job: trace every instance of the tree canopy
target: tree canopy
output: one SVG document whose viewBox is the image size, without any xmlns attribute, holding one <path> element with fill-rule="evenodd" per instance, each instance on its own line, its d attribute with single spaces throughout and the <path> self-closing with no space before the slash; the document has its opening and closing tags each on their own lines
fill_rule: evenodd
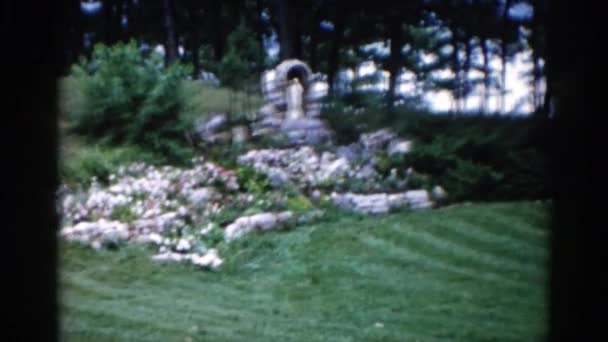
<svg viewBox="0 0 608 342">
<path fill-rule="evenodd" d="M 417 90 L 444 89 L 452 92 L 458 110 L 463 108 L 463 101 L 476 85 L 483 87 L 484 108 L 488 107 L 490 93 L 501 93 L 503 108 L 505 95 L 506 63 L 521 51 L 531 51 L 532 72 L 527 77 L 534 87 L 533 102 L 539 110 L 551 94 L 551 88 L 544 95 L 539 82 L 545 75 L 545 26 L 546 0 L 428 0 L 353 2 L 342 0 L 235 0 L 213 1 L 177 0 L 150 1 L 132 0 L 101 0 L 101 10 L 93 14 L 87 14 L 78 8 L 82 1 L 73 0 L 67 9 L 70 29 L 65 40 L 67 52 L 66 68 L 77 60 L 79 55 L 90 54 L 94 43 L 112 44 L 133 39 L 149 46 L 163 44 L 167 64 L 183 61 L 193 65 L 193 77 L 199 77 L 202 67 L 222 74 L 223 82 L 233 85 L 233 71 L 254 76 L 273 63 L 265 52 L 273 38 L 280 47 L 278 59 L 299 58 L 309 63 L 313 69 L 327 75 L 330 91 L 334 90 L 339 70 L 355 66 L 365 60 L 372 60 L 390 73 L 387 95 L 390 105 L 396 99 L 400 73 L 405 70 L 415 73 Z M 384 43 L 387 51 L 364 49 L 370 43 Z M 450 69 L 450 77 L 436 77 L 435 70 Z M 500 58 L 501 67 L 492 66 L 490 59 Z M 481 77 L 470 77 L 476 71 Z"/>
</svg>

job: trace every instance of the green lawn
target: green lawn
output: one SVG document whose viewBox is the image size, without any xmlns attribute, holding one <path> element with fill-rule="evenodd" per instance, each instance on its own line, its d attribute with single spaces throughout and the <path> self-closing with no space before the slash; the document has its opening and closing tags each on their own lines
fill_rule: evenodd
<svg viewBox="0 0 608 342">
<path fill-rule="evenodd" d="M 345 215 L 331 222 L 299 228 L 289 232 L 254 235 L 237 242 L 224 252 L 228 264 L 218 273 L 197 270 L 189 265 L 162 265 L 149 260 L 150 252 L 136 246 L 114 251 L 96 252 L 72 245 L 62 245 L 60 278 L 63 338 L 68 341 L 541 341 L 546 330 L 547 233 L 548 205 L 532 202 L 463 205 L 426 212 L 394 214 L 378 218 L 362 218 Z"/>
</svg>

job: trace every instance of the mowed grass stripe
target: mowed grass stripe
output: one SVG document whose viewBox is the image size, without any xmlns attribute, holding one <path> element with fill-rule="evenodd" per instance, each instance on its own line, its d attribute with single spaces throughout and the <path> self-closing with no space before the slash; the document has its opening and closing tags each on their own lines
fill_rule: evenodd
<svg viewBox="0 0 608 342">
<path fill-rule="evenodd" d="M 504 212 L 500 211 L 501 206 L 497 205 L 488 205 L 482 210 L 474 210 L 466 207 L 457 211 L 458 215 L 452 215 L 451 209 L 438 210 L 434 217 L 442 218 L 446 220 L 457 220 L 466 221 L 490 234 L 499 235 L 506 239 L 512 239 L 539 248 L 544 249 L 544 243 L 547 239 L 549 234 L 549 216 L 545 216 L 537 218 L 533 218 L 524 214 L 513 216 L 506 215 Z M 542 211 L 542 207 L 530 204 L 533 207 L 537 207 L 537 211 Z"/>
<path fill-rule="evenodd" d="M 466 320 L 471 319 L 476 320 L 485 317 L 493 317 L 484 313 L 480 315 L 475 315 L 475 310 L 479 310 L 479 308 L 471 308 L 470 310 L 466 310 L 469 317 L 464 319 Z M 431 312 L 428 314 L 421 314 L 419 311 L 417 314 L 418 318 L 425 318 L 424 320 L 432 321 L 436 319 L 437 312 Z M 319 327 L 319 322 L 312 320 L 311 323 L 311 327 L 316 325 L 320 328 L 327 329 L 329 328 L 328 324 L 322 324 Z M 425 296 L 427 298 L 433 298 L 441 290 L 436 289 L 437 293 L 426 293 Z M 281 323 L 289 325 L 293 323 L 293 320 L 287 320 L 284 322 L 277 322 L 277 318 L 273 318 L 273 321 L 280 324 Z M 509 317 L 502 316 L 494 317 L 501 321 L 512 321 L 507 318 Z M 184 309 L 184 303 L 181 303 L 181 300 L 177 300 L 173 305 L 178 305 Z M 198 312 L 204 316 L 208 316 L 209 312 Z M 226 317 L 220 317 L 220 322 L 226 319 Z M 495 324 L 490 324 L 491 326 L 487 328 L 498 328 L 492 325 Z M 137 301 L 130 303 L 130 305 L 136 305 Z M 213 324 L 220 323 L 216 321 L 209 322 Z M 133 290 L 128 290 L 125 292 L 136 292 Z M 472 313 L 473 317 L 471 317 L 469 313 L 472 309 Z M 433 303 L 426 306 L 434 307 Z M 460 310 L 460 314 L 464 314 L 463 310 Z M 228 303 L 225 303 L 226 305 L 223 305 L 224 309 L 226 307 Z M 425 307 L 422 307 L 422 310 L 425 311 Z M 255 309 L 254 307 L 249 309 Z M 162 309 L 161 307 L 157 309 Z M 209 306 L 206 307 L 209 308 Z M 429 317 L 423 317 L 428 316 Z"/>
<path fill-rule="evenodd" d="M 487 303 L 497 304 L 515 304 L 534 309 L 542 308 L 542 303 L 531 302 L 525 296 L 521 297 L 523 284 L 518 284 L 515 288 L 507 286 L 497 277 L 490 279 L 490 284 L 487 283 L 486 275 L 482 275 L 480 280 L 479 275 L 473 270 L 467 269 L 463 271 L 459 269 L 449 273 L 445 272 L 440 273 L 432 266 L 424 270 L 420 269 L 419 259 L 411 259 L 412 253 L 403 253 L 400 248 L 388 241 L 372 237 L 365 237 L 366 242 L 379 247 L 378 251 L 382 251 L 383 255 L 365 263 L 366 265 L 359 268 L 357 274 L 350 277 L 359 281 L 367 281 L 373 284 L 377 289 L 386 293 L 391 293 L 407 295 L 421 295 L 425 298 L 432 298 L 441 297 L 445 300 L 456 302 L 462 302 L 470 299 L 470 287 L 486 289 L 491 289 Z M 537 291 L 543 291 L 545 284 L 539 281 L 537 284 L 527 283 L 525 289 L 535 285 Z M 386 272 L 403 273 L 402 279 L 386 277 Z M 515 296 L 495 296 L 496 292 L 501 291 Z M 450 284 L 452 291 L 445 293 L 446 282 Z M 481 294 L 477 293 L 475 297 L 480 298 Z M 438 264 L 431 260 L 430 264 Z M 442 264 L 442 270 L 447 266 Z M 380 278 L 383 282 L 377 282 Z"/>
<path fill-rule="evenodd" d="M 552 212 L 552 208 L 551 204 L 547 202 L 543 203 L 533 202 L 514 202 L 509 203 L 498 203 L 490 204 L 490 209 L 503 215 L 509 217 L 516 219 L 523 219 L 539 227 L 543 227 L 543 224 L 550 221 Z"/>
<path fill-rule="evenodd" d="M 449 256 L 442 258 L 430 253 L 426 253 L 420 250 L 420 246 L 413 248 L 409 245 L 397 244 L 382 237 L 366 236 L 361 238 L 363 242 L 371 248 L 375 248 L 395 257 L 402 258 L 416 263 L 430 270 L 442 272 L 449 272 L 458 275 L 466 276 L 470 279 L 474 279 L 484 281 L 493 284 L 502 284 L 509 287 L 519 289 L 527 289 L 529 283 L 515 279 L 501 273 L 497 274 L 469 267 L 461 266 L 449 261 Z"/>
<path fill-rule="evenodd" d="M 142 314 L 142 308 L 145 308 L 146 317 L 163 320 L 167 317 L 162 314 L 168 305 L 179 306 L 182 310 L 173 319 L 180 318 L 184 319 L 195 314 L 201 317 L 216 317 L 211 323 L 216 324 L 235 317 L 243 316 L 242 304 L 237 296 L 233 303 L 216 298 L 212 302 L 201 300 L 210 298 L 177 298 L 172 296 L 161 287 L 157 296 L 151 296 L 156 298 L 156 301 L 150 301 L 150 296 L 142 296 L 137 294 L 137 289 L 113 289 L 122 290 L 123 294 L 131 293 L 130 300 L 119 300 L 109 301 L 116 310 L 104 311 L 105 314 L 113 314 L 119 318 Z M 271 314 L 267 304 L 273 302 L 269 295 L 259 301 L 259 306 L 248 306 L 248 312 L 253 311 L 258 314 Z M 71 291 L 67 295 L 70 299 L 68 307 L 80 308 L 81 304 L 87 306 L 86 297 L 79 297 L 77 291 Z M 309 320 L 310 328 L 322 326 L 326 328 L 345 328 L 356 329 L 348 324 L 338 324 L 327 322 L 319 322 L 315 320 Z M 103 289 L 104 295 L 112 291 L 111 287 L 102 285 L 94 281 L 85 281 L 89 286 L 93 285 L 97 289 Z M 304 322 L 300 316 L 290 319 L 280 319 L 274 318 L 275 323 L 281 323 L 287 325 L 293 324 L 296 319 L 300 323 Z M 199 284 L 199 291 L 209 291 L 203 284 Z M 107 308 L 107 304 L 97 308 Z M 87 294 L 95 291 L 86 290 Z M 240 319 L 246 320 L 246 316 Z M 224 287 L 230 288 L 229 284 Z"/>
<path fill-rule="evenodd" d="M 485 223 L 491 223 L 488 227 L 492 227 L 496 229 L 504 229 L 505 234 L 511 235 L 533 243 L 542 241 L 548 236 L 550 219 L 548 215 L 534 215 L 524 206 L 517 206 L 518 209 L 512 208 L 505 208 L 505 205 L 489 205 L 483 210 L 476 210 L 468 208 L 458 213 L 458 217 L 467 218 L 474 222 Z M 537 205 L 539 212 L 542 207 Z M 530 206 L 535 206 L 531 203 Z"/>
<path fill-rule="evenodd" d="M 361 272 L 363 276 L 351 277 L 361 283 L 360 290 L 367 292 L 375 293 L 382 290 L 388 295 L 409 297 L 412 305 L 416 307 L 415 314 L 411 317 L 416 319 L 427 318 L 432 321 L 437 321 L 439 313 L 444 315 L 442 319 L 452 319 L 466 325 L 469 321 L 477 322 L 487 320 L 500 322 L 522 323 L 520 317 L 504 310 L 504 306 L 519 308 L 519 310 L 539 315 L 543 314 L 543 307 L 540 303 L 530 302 L 526 297 L 518 296 L 497 297 L 495 293 L 504 293 L 509 294 L 510 290 L 499 286 L 488 286 L 475 279 L 457 279 L 444 275 L 439 277 L 434 273 L 426 273 L 408 274 L 401 279 L 400 283 L 392 282 L 384 286 L 377 286 L 377 279 L 386 279 L 379 268 L 366 267 Z M 378 304 L 389 308 L 394 305 L 390 297 Z M 451 284 L 451 291 L 446 293 L 445 288 L 446 283 Z M 483 300 L 484 304 L 480 305 L 471 299 Z M 376 278 L 376 285 L 372 282 Z"/>
<path fill-rule="evenodd" d="M 471 224 L 465 220 L 452 219 L 448 221 L 441 217 L 433 216 L 424 221 L 424 230 L 415 230 L 433 235 L 439 239 L 447 241 L 465 249 L 488 256 L 493 259 L 499 259 L 518 268 L 527 269 L 535 273 L 539 272 L 546 268 L 546 254 L 544 249 L 511 239 L 506 240 L 499 237 L 501 236 L 479 233 L 476 225 Z M 411 222 L 414 227 L 421 226 L 415 222 Z"/>
<path fill-rule="evenodd" d="M 208 295 L 202 294 L 196 297 L 192 294 L 204 291 L 223 294 L 224 290 L 230 291 L 230 286 L 224 286 L 228 289 L 212 289 L 201 283 L 194 291 L 183 291 L 168 284 L 158 284 L 158 292 L 153 287 L 153 293 L 140 294 L 137 288 L 121 289 L 89 280 L 80 281 L 76 285 L 75 289 L 68 290 L 67 296 L 69 300 L 66 300 L 68 305 L 73 304 L 74 298 L 83 298 L 92 293 L 98 293 L 97 300 L 101 297 L 105 298 L 114 291 L 122 293 L 119 297 L 105 300 L 102 304 L 111 303 L 117 310 L 117 315 L 121 315 L 121 312 L 134 312 L 139 315 L 142 309 L 134 310 L 138 308 L 145 308 L 151 315 L 156 315 L 158 319 L 173 318 L 178 317 L 166 317 L 167 307 L 178 306 L 182 309 L 175 316 L 187 316 L 193 312 L 206 316 L 211 315 L 221 320 L 232 315 L 239 315 L 242 310 L 242 304 L 239 299 L 243 292 L 236 291 L 240 294 L 234 297 L 223 295 L 215 298 L 211 301 Z M 267 303 L 273 298 L 269 295 L 259 299 L 259 303 Z M 83 294 L 80 289 L 84 287 L 94 288 L 94 290 L 86 290 Z M 263 306 L 259 306 L 262 311 L 266 311 Z M 254 310 L 257 306 L 250 306 Z M 78 305 L 79 301 L 74 303 Z"/>
<path fill-rule="evenodd" d="M 240 333 L 234 338 L 249 338 L 253 337 L 276 340 L 289 340 L 290 336 L 295 333 L 303 334 L 310 331 L 323 331 L 328 333 L 332 332 L 342 334 L 354 333 L 359 332 L 360 327 L 353 325 L 352 321 L 334 322 L 315 319 L 309 319 L 293 314 L 291 319 L 280 316 L 266 315 L 267 321 L 261 324 L 256 319 L 264 316 L 251 314 L 251 307 L 230 313 L 205 310 L 194 312 L 184 312 L 171 318 L 175 321 L 182 322 L 181 327 L 167 328 L 167 326 L 160 326 L 157 322 L 165 320 L 154 315 L 148 315 L 149 312 L 155 312 L 160 309 L 156 307 L 145 308 L 144 320 L 130 318 L 142 315 L 142 311 L 135 309 L 134 305 L 123 307 L 117 306 L 115 310 L 108 311 L 104 306 L 96 308 L 95 314 L 91 318 L 98 322 L 100 317 L 116 320 L 131 325 L 138 325 L 142 327 L 149 325 L 157 331 L 162 333 L 187 331 L 188 327 L 194 324 L 205 327 L 209 334 L 218 329 L 217 333 L 224 336 L 226 323 L 234 324 Z M 87 301 L 78 301 L 78 305 L 70 307 L 71 311 L 83 315 L 91 314 L 79 306 L 88 305 Z M 112 327 L 96 325 L 87 328 L 107 335 L 106 330 L 112 330 Z M 417 335 L 399 333 L 399 336 L 410 336 L 414 337 Z M 181 307 L 181 303 L 177 302 L 172 305 Z M 196 323 L 192 321 L 194 317 L 199 317 Z"/>
<path fill-rule="evenodd" d="M 439 263 L 449 265 L 496 276 L 500 279 L 508 279 L 512 281 L 525 283 L 543 281 L 538 275 L 543 273 L 541 269 L 535 269 L 527 265 L 518 265 L 490 254 L 478 252 L 474 249 L 454 243 L 436 236 L 408 223 L 401 225 L 392 225 L 388 227 L 393 233 L 389 234 L 382 230 L 378 230 L 373 233 L 375 236 L 395 242 L 395 246 L 403 248 L 420 254 Z"/>
<path fill-rule="evenodd" d="M 100 252 L 69 246 L 62 253 L 61 301 L 65 316 L 61 330 L 73 341 L 274 341 L 521 341 L 540 340 L 546 328 L 545 284 L 514 278 L 509 268 L 499 274 L 494 266 L 483 262 L 464 262 L 453 251 L 465 250 L 465 261 L 475 255 L 490 254 L 495 261 L 513 259 L 511 265 L 537 268 L 539 279 L 547 272 L 532 261 L 528 264 L 505 252 L 504 240 L 517 246 L 518 238 L 510 235 L 495 242 L 491 237 L 500 235 L 503 228 L 486 221 L 489 226 L 481 229 L 460 214 L 471 211 L 492 212 L 495 205 L 479 204 L 464 208 L 452 208 L 413 213 L 404 212 L 380 217 L 355 217 L 346 215 L 334 221 L 298 228 L 292 231 L 255 234 L 228 246 L 222 252 L 227 264 L 218 272 L 206 272 L 187 265 L 164 265 L 150 261 L 151 251 L 132 246 L 114 251 Z M 450 250 L 443 250 L 433 239 L 448 240 Z M 530 258 L 540 258 L 544 253 L 532 252 Z M 528 244 L 526 248 L 543 249 L 544 242 L 537 247 Z M 443 226 L 445 222 L 453 222 L 453 228 Z M 375 322 L 382 322 L 383 328 L 376 327 Z M 546 238 L 537 233 L 536 240 Z M 190 331 L 194 325 L 199 331 Z M 512 204 L 516 209 L 523 205 Z"/>
<path fill-rule="evenodd" d="M 530 244 L 528 240 L 515 238 L 487 228 L 490 224 L 475 223 L 468 219 L 464 218 L 452 218 L 448 219 L 442 216 L 433 216 L 425 220 L 426 230 L 433 232 L 441 237 L 479 250 L 485 252 L 508 258 L 512 261 L 524 264 L 531 264 L 539 267 L 546 268 L 547 251 L 545 246 L 549 243 L 545 237 L 541 239 L 543 246 L 540 244 Z"/>
<path fill-rule="evenodd" d="M 127 310 L 118 310 L 121 306 L 117 306 L 113 309 L 109 309 L 98 303 L 92 306 L 90 305 L 91 301 L 82 301 L 82 303 L 73 303 L 63 307 L 62 313 L 70 317 L 78 317 L 78 321 L 72 318 L 64 319 L 62 323 L 62 327 L 65 332 L 78 331 L 85 331 L 106 336 L 116 335 L 117 340 L 122 340 L 127 337 L 146 341 L 156 338 L 160 335 L 168 337 L 181 334 L 184 330 L 173 325 L 161 324 L 167 320 L 160 320 L 155 316 L 148 316 L 142 317 L 135 311 L 132 308 Z M 76 324 L 74 321 L 85 322 Z M 150 334 L 150 339 L 145 336 Z"/>
<path fill-rule="evenodd" d="M 431 322 L 436 320 L 436 312 L 431 312 L 428 314 L 424 314 L 424 315 L 419 312 L 417 312 L 417 317 L 426 321 L 428 320 L 430 325 Z M 315 325 L 319 328 L 328 329 L 328 326 L 325 324 L 321 324 L 319 327 L 319 322 L 313 320 L 312 322 L 311 320 L 311 326 L 314 327 Z M 477 315 L 474 316 L 476 317 L 470 317 L 467 319 L 471 319 L 476 320 L 477 318 L 481 319 L 485 316 L 487 319 L 488 315 L 482 314 L 481 316 Z M 435 294 L 437 293 L 428 293 L 424 295 L 427 298 L 432 298 L 437 295 Z M 215 321 L 209 322 L 213 324 L 219 323 L 225 320 L 227 318 L 225 317 L 221 317 L 219 322 Z M 496 318 L 502 321 L 506 320 L 509 321 L 506 317 L 501 316 Z M 293 323 L 293 320 L 288 320 L 284 323 L 288 325 Z M 183 303 L 179 303 L 179 301 L 175 303 L 175 305 L 179 305 L 183 308 Z M 498 328 L 492 325 L 495 325 L 493 324 L 489 324 L 492 326 L 486 327 L 489 328 Z M 202 316 L 207 316 L 208 312 L 204 312 Z M 276 322 L 276 318 L 274 318 L 275 323 L 279 323 L 280 322 Z M 462 310 L 460 310 L 460 314 L 463 314 Z M 133 305 L 137 303 L 132 303 Z M 432 304 L 429 306 L 433 306 Z M 423 310 L 424 312 L 424 308 L 422 308 Z M 476 309 L 472 309 L 473 311 Z M 186 271 L 188 270 L 183 270 Z M 230 286 L 225 286 L 228 287 Z M 427 316 L 429 317 L 424 317 Z M 467 320 L 466 318 L 465 321 Z"/>
</svg>

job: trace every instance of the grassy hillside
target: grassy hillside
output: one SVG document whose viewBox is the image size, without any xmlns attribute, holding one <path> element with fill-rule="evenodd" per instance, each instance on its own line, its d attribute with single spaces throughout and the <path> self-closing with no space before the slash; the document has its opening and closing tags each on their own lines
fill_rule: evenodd
<svg viewBox="0 0 608 342">
<path fill-rule="evenodd" d="M 226 88 L 209 86 L 197 81 L 183 80 L 181 91 L 185 100 L 183 111 L 183 115 L 190 116 L 197 118 L 215 112 L 227 113 L 236 115 L 258 110 L 263 104 L 260 92 L 254 91 L 249 93 L 240 91 L 233 91 Z M 73 77 L 64 77 L 59 81 L 60 91 L 60 99 L 59 106 L 62 117 L 66 117 L 67 113 L 78 111 L 84 104 L 85 100 L 81 85 L 77 79 Z"/>
<path fill-rule="evenodd" d="M 332 222 L 298 228 L 294 231 L 251 236 L 237 242 L 224 252 L 228 262 L 219 273 L 199 271 L 190 266 L 156 264 L 148 259 L 151 252 L 135 247 L 112 251 L 96 252 L 65 244 L 61 250 L 62 330 L 66 341 L 540 341 L 545 331 L 547 239 L 548 207 L 536 202 L 511 203 L 462 205 L 428 212 L 394 214 L 379 218 L 340 216 Z"/>
<path fill-rule="evenodd" d="M 226 88 L 207 86 L 195 81 L 183 81 L 182 90 L 185 100 L 184 115 L 191 115 L 195 118 L 211 113 L 215 112 L 231 114 L 235 116 L 241 115 L 250 112 L 254 112 L 261 108 L 263 104 L 262 98 L 258 90 L 249 92 L 237 91 L 233 91 Z"/>
</svg>

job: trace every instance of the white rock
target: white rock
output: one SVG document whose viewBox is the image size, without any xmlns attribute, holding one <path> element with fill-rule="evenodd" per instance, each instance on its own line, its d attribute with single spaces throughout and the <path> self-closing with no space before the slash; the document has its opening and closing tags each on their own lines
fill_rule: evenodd
<svg viewBox="0 0 608 342">
<path fill-rule="evenodd" d="M 278 223 L 284 223 L 291 219 L 293 217 L 293 213 L 290 211 L 285 211 L 278 214 L 277 215 L 277 219 Z"/>
<path fill-rule="evenodd" d="M 152 256 L 152 260 L 159 261 L 171 261 L 178 262 L 183 260 L 186 259 L 186 256 L 182 254 L 173 252 L 165 252 Z"/>
<path fill-rule="evenodd" d="M 412 209 L 421 209 L 428 208 L 432 207 L 433 203 L 431 201 L 429 192 L 426 190 L 413 190 L 405 192 L 405 196 L 407 201 L 409 205 Z"/>
<path fill-rule="evenodd" d="M 434 188 L 433 186 L 432 192 L 433 198 L 436 200 L 441 200 L 446 198 L 447 197 L 447 193 L 441 186 L 437 185 Z"/>
<path fill-rule="evenodd" d="M 209 223 L 206 227 L 202 228 L 199 233 L 204 236 L 208 234 L 213 230 L 214 226 L 212 223 Z"/>
<path fill-rule="evenodd" d="M 368 214 L 383 214 L 395 209 L 403 207 L 410 204 L 410 198 L 408 198 L 407 193 L 389 194 L 382 193 L 374 194 L 357 194 L 349 193 L 339 194 L 334 192 L 331 196 L 333 203 L 340 208 Z M 417 198 L 415 193 L 410 195 L 411 198 Z"/>
<path fill-rule="evenodd" d="M 203 205 L 205 204 L 212 198 L 213 192 L 211 189 L 207 188 L 198 188 L 200 189 L 195 189 L 188 193 L 188 200 L 190 204 L 197 205 Z"/>
<path fill-rule="evenodd" d="M 231 224 L 227 226 L 224 232 L 225 238 L 228 241 L 234 240 L 254 230 L 258 230 L 265 231 L 274 229 L 291 218 L 293 213 L 287 211 L 276 214 L 274 213 L 262 213 L 254 215 L 241 217 L 236 220 Z"/>
<path fill-rule="evenodd" d="M 96 240 L 91 243 L 91 247 L 96 250 L 100 250 L 102 247 L 102 243 L 100 241 Z"/>
<path fill-rule="evenodd" d="M 402 154 L 406 154 L 410 152 L 412 148 L 412 143 L 411 141 L 399 140 L 393 140 L 389 145 L 387 149 L 387 153 L 389 156 Z"/>
<path fill-rule="evenodd" d="M 390 141 L 395 138 L 395 134 L 389 129 L 385 128 L 371 133 L 361 134 L 359 141 L 362 146 L 367 149 L 370 150 L 383 148 Z"/>
<path fill-rule="evenodd" d="M 176 250 L 179 252 L 186 252 L 190 250 L 191 249 L 191 245 L 189 241 L 186 239 L 180 239 L 177 244 L 176 246 Z"/>
<path fill-rule="evenodd" d="M 152 243 L 153 244 L 159 245 L 161 244 L 163 239 L 162 236 L 156 233 L 151 233 L 147 234 L 143 234 L 138 236 L 137 237 L 134 241 L 140 243 L 148 244 Z"/>
<path fill-rule="evenodd" d="M 217 249 L 210 249 L 202 256 L 196 255 L 192 255 L 189 260 L 195 265 L 201 267 L 210 268 L 214 270 L 218 268 L 223 264 L 223 260 L 219 256 Z"/>
<path fill-rule="evenodd" d="M 183 217 L 188 216 L 189 213 L 185 206 L 180 206 L 177 210 L 177 212 L 178 216 Z"/>
<path fill-rule="evenodd" d="M 347 174 L 350 170 L 351 166 L 347 159 L 343 158 L 339 158 L 334 161 L 330 164 L 321 170 L 320 180 L 323 181 L 336 178 L 343 175 Z"/>
<path fill-rule="evenodd" d="M 255 227 L 261 230 L 269 230 L 273 228 L 277 223 L 277 215 L 270 213 L 262 213 L 249 217 L 249 223 Z"/>
<path fill-rule="evenodd" d="M 267 104 L 260 108 L 259 113 L 262 117 L 267 117 L 271 116 L 276 112 L 276 108 L 271 104 Z"/>
</svg>

